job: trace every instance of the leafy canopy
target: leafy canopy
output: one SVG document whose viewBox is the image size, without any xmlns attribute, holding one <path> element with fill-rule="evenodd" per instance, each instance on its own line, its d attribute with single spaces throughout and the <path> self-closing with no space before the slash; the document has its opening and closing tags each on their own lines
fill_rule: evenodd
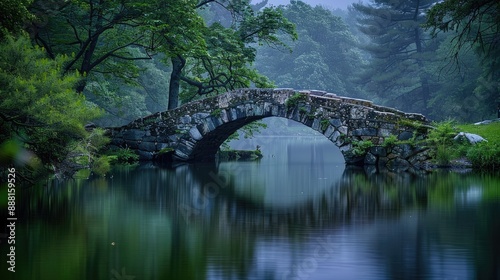
<svg viewBox="0 0 500 280">
<path fill-rule="evenodd" d="M 82 138 L 86 136 L 84 125 L 89 121 L 97 117 L 101 113 L 97 108 L 89 106 L 84 97 L 75 93 L 74 86 L 81 77 L 76 73 L 62 75 L 64 64 L 68 59 L 63 56 L 57 56 L 53 59 L 46 57 L 46 53 L 40 48 L 32 46 L 28 38 L 22 37 L 15 39 L 9 36 L 0 45 L 0 133 L 1 139 L 17 139 L 23 143 L 25 148 L 33 152 L 46 164 L 60 162 L 67 153 L 67 145 L 76 139 Z"/>
</svg>

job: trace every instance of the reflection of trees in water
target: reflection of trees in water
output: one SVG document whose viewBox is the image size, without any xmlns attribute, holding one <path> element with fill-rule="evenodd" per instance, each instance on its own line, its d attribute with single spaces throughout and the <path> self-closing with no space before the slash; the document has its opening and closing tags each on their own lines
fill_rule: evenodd
<svg viewBox="0 0 500 280">
<path fill-rule="evenodd" d="M 185 165 L 175 169 L 141 168 L 131 171 L 115 173 L 113 178 L 91 180 L 84 183 L 80 181 L 51 182 L 48 187 L 33 189 L 19 197 L 27 202 L 19 205 L 24 214 L 34 220 L 46 219 L 52 224 L 45 226 L 44 231 L 58 231 L 80 221 L 88 226 L 72 227 L 79 242 L 85 240 L 87 271 L 99 274 L 102 264 L 113 265 L 117 257 L 128 263 L 137 262 L 137 248 L 128 245 L 120 247 L 120 255 L 105 250 L 109 255 L 99 253 L 108 241 L 98 236 L 102 229 L 89 230 L 89 226 L 108 227 L 105 231 L 119 232 L 125 226 L 110 219 L 114 204 L 99 205 L 107 202 L 101 196 L 115 196 L 124 206 L 113 211 L 122 211 L 125 217 L 131 217 L 131 226 L 139 214 L 147 222 L 161 224 L 162 230 L 158 232 L 158 227 L 149 227 L 132 234 L 128 232 L 117 233 L 127 243 L 143 240 L 140 246 L 146 246 L 159 255 L 153 262 L 163 262 L 156 276 L 200 279 L 213 261 L 224 278 L 244 278 L 254 268 L 249 260 L 255 259 L 257 239 L 263 236 L 276 236 L 297 240 L 303 239 L 303 228 L 331 230 L 351 224 L 372 224 L 377 226 L 367 249 L 375 252 L 378 261 L 390 277 L 405 279 L 419 276 L 423 279 L 435 269 L 434 261 L 446 265 L 446 250 L 465 250 L 468 255 L 473 257 L 474 278 L 482 279 L 498 279 L 499 253 L 500 220 L 495 217 L 500 211 L 499 201 L 490 190 L 500 182 L 499 178 L 487 179 L 471 175 L 449 174 L 433 174 L 423 177 L 405 173 L 380 172 L 367 174 L 364 170 L 348 168 L 337 182 L 320 195 L 293 208 L 285 209 L 265 208 L 238 195 L 229 181 L 227 186 L 215 188 L 213 175 L 219 171 L 215 165 Z M 492 199 L 467 207 L 456 207 L 456 196 L 469 186 L 489 182 L 482 192 Z M 388 220 L 385 226 L 379 226 L 378 219 Z M 451 248 L 443 248 L 440 244 L 450 244 Z M 128 271 L 134 271 L 132 263 Z M 140 275 L 147 275 L 143 270 Z M 162 244 L 160 249 L 154 247 Z M 40 243 L 44 240 L 32 241 Z"/>
</svg>

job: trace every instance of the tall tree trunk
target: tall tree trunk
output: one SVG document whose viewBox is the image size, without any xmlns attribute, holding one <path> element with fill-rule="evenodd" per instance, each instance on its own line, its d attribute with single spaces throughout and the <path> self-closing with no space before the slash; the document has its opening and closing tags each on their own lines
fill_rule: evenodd
<svg viewBox="0 0 500 280">
<path fill-rule="evenodd" d="M 171 57 L 172 69 L 169 86 L 169 87 L 168 110 L 173 109 L 178 107 L 180 87 L 181 73 L 183 68 L 185 64 L 185 60 L 181 56 Z"/>
<path fill-rule="evenodd" d="M 423 63 L 420 57 L 417 57 L 417 63 L 419 67 L 419 77 L 421 82 L 422 94 L 422 99 L 425 107 L 424 110 L 428 109 L 427 105 L 430 98 L 430 90 L 428 78 L 426 73 L 424 72 L 425 68 Z M 420 35 L 421 31 L 420 28 L 416 28 L 415 31 L 415 41 L 416 45 L 417 53 L 420 54 L 424 51 L 422 46 L 421 33 Z"/>
<path fill-rule="evenodd" d="M 424 106 L 423 110 L 426 111 L 422 113 L 426 113 L 428 109 L 428 102 L 430 98 L 430 93 L 429 80 L 427 74 L 424 72 L 425 68 L 421 58 L 419 54 L 423 53 L 424 51 L 422 44 L 422 31 L 420 27 L 416 27 L 414 30 L 415 36 L 415 40 L 417 55 L 417 62 L 419 69 L 419 76 L 421 83 L 421 93 L 422 99 Z M 418 16 L 420 12 L 420 1 L 417 1 L 417 4 L 414 16 L 414 20 L 418 23 Z"/>
</svg>

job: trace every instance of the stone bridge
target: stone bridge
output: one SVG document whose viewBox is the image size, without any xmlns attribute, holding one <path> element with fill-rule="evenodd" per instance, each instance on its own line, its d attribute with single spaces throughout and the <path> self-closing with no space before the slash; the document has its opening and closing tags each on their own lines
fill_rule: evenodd
<svg viewBox="0 0 500 280">
<path fill-rule="evenodd" d="M 429 158 L 425 149 L 400 142 L 415 137 L 424 138 L 426 131 L 421 129 L 429 122 L 423 115 L 402 112 L 395 109 L 376 105 L 369 101 L 344 97 L 321 91 L 298 91 L 291 89 L 239 89 L 227 93 L 188 103 L 176 109 L 157 113 L 134 121 L 123 127 L 109 128 L 109 134 L 112 139 L 112 145 L 129 148 L 137 151 L 142 160 L 168 160 L 189 162 L 213 160 L 220 146 L 232 133 L 251 122 L 268 117 L 280 117 L 297 121 L 318 131 L 340 148 L 347 164 L 372 164 L 382 166 L 402 166 L 404 170 L 413 167 L 419 168 Z"/>
</svg>

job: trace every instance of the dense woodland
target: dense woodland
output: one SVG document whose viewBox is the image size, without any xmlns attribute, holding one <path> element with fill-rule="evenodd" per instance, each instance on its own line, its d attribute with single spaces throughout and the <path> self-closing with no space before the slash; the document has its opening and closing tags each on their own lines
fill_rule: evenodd
<svg viewBox="0 0 500 280">
<path fill-rule="evenodd" d="M 92 122 L 100 126 L 122 125 L 136 118 L 175 107 L 189 101 L 243 87 L 289 87 L 299 89 L 319 89 L 347 96 L 367 99 L 406 111 L 422 113 L 435 120 L 453 119 L 462 122 L 471 122 L 496 117 L 500 86 L 500 2 L 492 0 L 447 0 L 443 1 L 399 0 L 373 0 L 351 6 L 348 11 L 327 9 L 292 0 L 289 5 L 273 7 L 265 1 L 233 0 L 2 0 L 0 7 L 0 132 L 2 160 L 9 162 L 15 157 L 19 163 L 26 163 L 34 170 L 39 166 L 55 168 L 70 155 L 84 157 L 86 164 L 100 164 L 97 152 L 107 141 L 101 130 L 86 131 L 85 125 Z"/>
</svg>

